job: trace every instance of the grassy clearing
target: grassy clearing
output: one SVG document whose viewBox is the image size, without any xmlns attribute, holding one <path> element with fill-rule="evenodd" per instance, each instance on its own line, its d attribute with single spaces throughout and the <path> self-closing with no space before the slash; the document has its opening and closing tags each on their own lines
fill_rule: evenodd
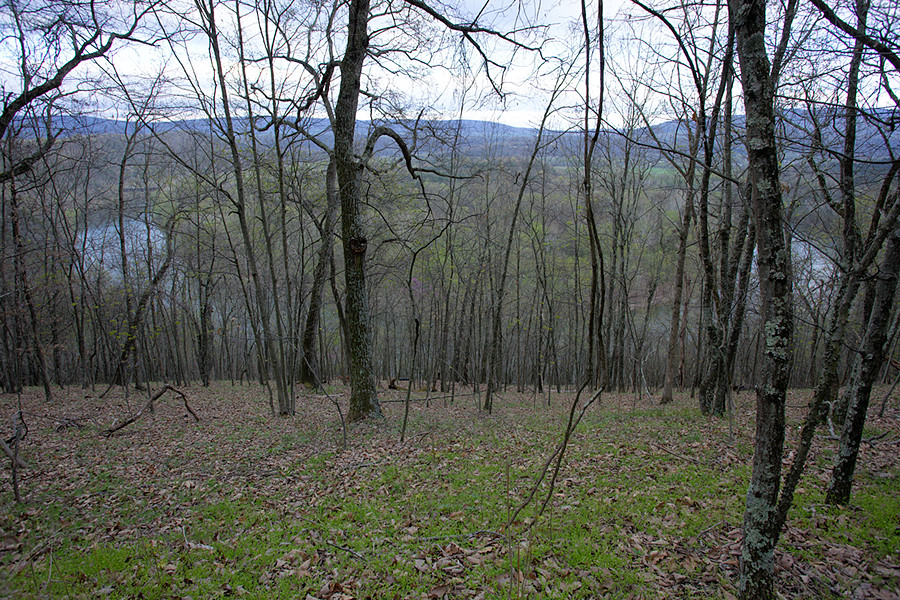
<svg viewBox="0 0 900 600">
<path fill-rule="evenodd" d="M 23 454 L 32 466 L 21 475 L 26 505 L 14 504 L 7 474 L 0 498 L 0 595 L 19 598 L 218 598 L 549 598 L 731 598 L 735 592 L 743 502 L 750 470 L 753 398 L 739 395 L 735 421 L 703 419 L 687 396 L 662 409 L 643 399 L 606 395 L 576 430 L 546 512 L 536 519 L 536 509 L 549 491 L 545 482 L 511 527 L 505 524 L 531 490 L 549 453 L 561 437 L 571 395 L 555 395 L 551 406 L 529 395 L 503 394 L 491 416 L 480 413 L 472 396 L 413 405 L 407 443 L 398 444 L 402 403 L 385 403 L 386 422 L 354 425 L 348 448 L 340 448 L 339 420 L 327 398 L 312 396 L 300 400 L 297 418 L 270 419 L 261 388 L 220 386 L 187 389 L 189 401 L 203 421 L 194 423 L 175 402 L 161 402 L 156 411 L 107 439 L 97 429 L 129 414 L 125 399 L 84 397 L 80 391 L 61 392 L 55 407 L 46 406 L 36 389 L 21 398 L 31 429 Z M 824 506 L 822 488 L 828 477 L 835 441 L 822 438 L 818 442 L 776 557 L 779 588 L 787 597 L 896 597 L 900 592 L 900 484 L 898 480 L 898 410 L 873 421 L 867 430 L 883 437 L 864 445 L 853 500 L 847 509 Z M 0 416 L 9 424 L 17 406 L 16 397 L 0 397 Z M 85 427 L 56 429 L 62 417 L 77 418 Z M 802 406 L 805 395 L 798 391 L 788 403 Z M 800 416 L 790 415 L 793 435 Z"/>
</svg>

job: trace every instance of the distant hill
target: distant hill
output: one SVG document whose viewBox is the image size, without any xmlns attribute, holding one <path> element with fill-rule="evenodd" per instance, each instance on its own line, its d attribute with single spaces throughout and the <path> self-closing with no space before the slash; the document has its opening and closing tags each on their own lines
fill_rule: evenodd
<svg viewBox="0 0 900 600">
<path fill-rule="evenodd" d="M 458 127 L 461 138 L 494 138 L 499 139 L 522 138 L 533 138 L 537 129 L 528 127 L 517 127 L 490 121 L 476 120 L 423 120 L 418 123 L 421 130 L 444 136 L 453 134 Z M 53 127 L 66 135 L 115 134 L 123 135 L 135 126 L 134 122 L 85 115 L 79 116 L 66 115 L 54 118 Z M 210 123 L 208 119 L 180 119 L 178 120 L 158 120 L 153 123 L 153 128 L 160 132 L 177 131 L 186 131 L 200 133 L 209 131 Z M 330 133 L 328 120 L 321 118 L 303 120 L 303 126 L 313 134 Z M 249 128 L 249 120 L 245 118 L 238 118 L 233 121 L 236 130 L 246 132 Z M 401 129 L 410 129 L 415 125 L 413 121 L 404 120 L 388 124 Z M 360 120 L 358 124 L 358 135 L 364 135 L 371 125 L 370 121 Z M 263 130 L 263 134 L 270 130 Z"/>
<path fill-rule="evenodd" d="M 478 156 L 488 148 L 501 149 L 507 155 L 530 147 L 536 133 L 534 127 L 518 127 L 490 121 L 464 119 L 460 120 L 423 120 L 418 123 L 420 149 L 427 151 L 456 141 L 467 154 Z M 857 155 L 873 161 L 884 161 L 890 158 L 889 148 L 900 152 L 900 110 L 884 108 L 858 120 Z M 780 133 L 785 153 L 791 157 L 801 156 L 808 152 L 813 124 L 810 112 L 800 109 L 789 109 L 783 112 L 780 122 Z M 55 119 L 54 126 L 65 137 L 71 135 L 124 135 L 135 124 L 120 120 L 89 116 L 62 116 Z M 824 147 L 840 153 L 843 143 L 843 118 L 839 110 L 817 115 Z M 689 126 L 674 120 L 653 125 L 653 134 L 664 146 L 687 150 Z M 210 132 L 210 121 L 205 119 L 155 121 L 154 128 L 161 133 L 181 132 L 199 134 Z M 316 118 L 303 121 L 303 129 L 327 145 L 332 143 L 329 123 L 326 119 Z M 412 140 L 414 121 L 402 120 L 390 124 L 408 138 Z M 357 136 L 362 139 L 370 129 L 372 122 L 361 120 L 358 124 Z M 237 132 L 246 132 L 249 128 L 249 120 L 241 117 L 233 122 Z M 652 137 L 645 128 L 634 133 L 645 143 L 653 143 Z M 258 132 L 260 140 L 270 141 L 273 134 L 271 128 Z M 736 114 L 733 125 L 740 130 L 744 125 L 744 117 Z M 393 142 L 384 138 L 379 144 L 382 148 L 390 148 Z M 555 131 L 558 136 L 574 138 L 577 134 Z M 605 135 L 616 135 L 615 130 L 606 130 Z"/>
</svg>

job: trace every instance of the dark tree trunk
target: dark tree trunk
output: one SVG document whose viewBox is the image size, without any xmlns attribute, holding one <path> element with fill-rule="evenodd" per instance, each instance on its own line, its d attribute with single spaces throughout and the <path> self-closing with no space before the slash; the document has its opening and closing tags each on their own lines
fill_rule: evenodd
<svg viewBox="0 0 900 600">
<path fill-rule="evenodd" d="M 678 352 L 678 342 L 681 329 L 681 316 L 687 242 L 690 227 L 692 212 L 692 202 L 685 203 L 681 226 L 678 231 L 678 247 L 677 252 L 674 297 L 672 301 L 671 324 L 667 346 L 665 369 L 664 389 L 659 404 L 667 404 L 673 400 L 673 393 L 676 371 L 676 360 Z"/>
<path fill-rule="evenodd" d="M 208 286 L 208 282 L 200 281 L 200 297 L 198 333 L 198 354 L 197 358 L 199 374 L 203 387 L 209 387 L 210 383 L 211 360 L 212 358 L 210 334 L 211 326 L 209 315 L 210 311 Z"/>
<path fill-rule="evenodd" d="M 281 358 L 275 351 L 275 341 L 272 334 L 268 307 L 266 302 L 267 294 L 262 282 L 252 239 L 247 211 L 243 164 L 234 125 L 226 80 L 226 73 L 219 45 L 219 35 L 214 13 L 215 3 L 211 1 L 200 8 L 212 52 L 213 65 L 220 90 L 223 112 L 225 119 L 225 140 L 230 151 L 232 169 L 235 179 L 235 197 L 231 200 L 238 218 L 244 248 L 258 312 L 257 316 L 262 329 L 262 336 L 260 336 L 257 326 L 253 326 L 254 337 L 257 345 L 259 369 L 258 376 L 261 385 L 267 386 L 270 369 L 276 382 L 279 404 L 279 409 L 289 405 L 282 372 Z M 270 408 L 275 414 L 276 406 L 268 388 Z M 246 289 L 244 289 L 245 301 L 250 313 L 250 303 Z"/>
<path fill-rule="evenodd" d="M 530 181 L 530 176 L 538 154 L 541 150 L 544 127 L 550 111 L 548 107 L 537 133 L 533 148 L 518 191 L 504 253 L 498 285 L 493 296 L 492 325 L 491 330 L 490 345 L 488 349 L 488 360 L 487 389 L 483 407 L 488 413 L 492 413 L 493 397 L 496 392 L 495 385 L 505 380 L 501 364 L 502 354 L 502 308 L 506 291 L 510 258 L 516 230 L 516 226 L 522 203 Z"/>
<path fill-rule="evenodd" d="M 40 337 L 37 310 L 32 293 L 24 258 L 26 256 L 24 244 L 20 229 L 20 217 L 17 200 L 18 193 L 13 179 L 11 179 L 9 200 L 11 228 L 14 241 L 15 253 L 15 267 L 21 293 L 27 305 L 34 345 L 34 355 L 37 365 L 38 376 L 43 386 L 46 399 L 48 403 L 52 401 L 52 393 L 46 366 L 45 355 Z"/>
<path fill-rule="evenodd" d="M 350 368 L 351 393 L 348 420 L 355 421 L 371 416 L 382 416 L 375 381 L 370 318 L 365 273 L 367 239 L 363 228 L 361 212 L 363 165 L 354 153 L 354 138 L 362 70 L 370 41 L 367 30 L 369 14 L 369 0 L 351 0 L 349 7 L 347 45 L 341 64 L 341 84 L 335 110 L 334 131 L 334 152 L 341 200 L 343 245 L 345 268 L 345 307 L 349 338 L 348 345 Z"/>
<path fill-rule="evenodd" d="M 174 257 L 174 246 L 173 235 L 174 219 L 170 219 L 165 229 L 167 252 L 164 261 L 154 275 L 150 283 L 141 295 L 132 315 L 129 315 L 126 338 L 115 367 L 113 382 L 125 386 L 128 378 L 127 366 L 132 353 L 136 350 L 138 333 L 143 323 L 145 310 L 171 265 Z"/>
<path fill-rule="evenodd" d="M 720 397 L 717 391 L 721 385 L 727 385 L 730 381 L 730 374 L 726 374 L 725 352 L 728 314 L 731 308 L 729 291 L 734 287 L 726 276 L 725 269 L 721 270 L 717 281 L 711 249 L 709 227 L 709 206 L 710 184 L 719 116 L 726 90 L 732 85 L 730 66 L 733 55 L 733 27 L 730 25 L 721 78 L 708 124 L 702 96 L 707 91 L 702 88 L 698 90 L 701 94 L 698 128 L 702 129 L 704 158 L 699 195 L 699 245 L 704 277 L 702 306 L 706 309 L 706 371 L 700 382 L 699 395 L 701 409 L 704 414 L 724 415 L 725 409 L 724 397 Z M 721 259 L 727 263 L 728 241 L 730 237 L 730 206 L 726 205 L 722 225 L 720 229 Z M 729 302 L 725 309 L 726 298 Z M 718 314 L 715 307 L 720 307 Z"/>
<path fill-rule="evenodd" d="M 816 428 L 824 419 L 827 407 L 836 401 L 839 384 L 839 367 L 850 310 L 859 289 L 861 276 L 868 268 L 886 238 L 877 233 L 880 210 L 876 210 L 865 246 L 861 247 L 855 214 L 855 194 L 853 190 L 853 177 L 852 158 L 855 153 L 855 120 L 858 76 L 863 46 L 857 39 L 850 65 L 848 94 L 845 106 L 846 123 L 844 151 L 841 172 L 841 210 L 837 211 L 843 217 L 843 253 L 841 259 L 841 276 L 825 334 L 825 351 L 820 364 L 820 375 L 808 413 L 801 431 L 799 444 L 790 470 L 784 481 L 778 512 L 779 527 L 783 526 L 811 448 Z M 881 206 L 896 170 L 892 165 L 885 179 L 877 206 Z M 868 4 L 863 0 L 857 4 L 858 25 L 864 30 Z M 892 210 L 885 222 L 891 228 L 895 222 L 896 213 Z"/>
<path fill-rule="evenodd" d="M 884 360 L 888 332 L 900 265 L 900 231 L 889 238 L 884 258 L 875 283 L 875 297 L 861 352 L 855 361 L 852 383 L 847 393 L 849 401 L 841 439 L 840 448 L 826 495 L 826 502 L 833 504 L 845 504 L 849 502 L 853 478 L 873 384 Z"/>
<path fill-rule="evenodd" d="M 319 367 L 319 358 L 317 350 L 319 324 L 325 285 L 328 278 L 328 270 L 331 263 L 334 243 L 332 237 L 336 220 L 339 201 L 336 180 L 336 169 L 335 164 L 332 159 L 327 167 L 326 182 L 327 210 L 323 226 L 320 232 L 321 241 L 302 338 L 302 362 L 300 372 L 300 382 L 310 386 L 319 386 L 323 380 Z"/>
</svg>

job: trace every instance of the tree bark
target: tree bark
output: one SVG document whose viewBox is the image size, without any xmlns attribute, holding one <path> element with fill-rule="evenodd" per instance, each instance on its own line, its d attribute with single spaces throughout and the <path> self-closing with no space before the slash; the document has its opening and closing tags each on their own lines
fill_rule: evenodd
<svg viewBox="0 0 900 600">
<path fill-rule="evenodd" d="M 900 266 L 900 232 L 896 232 L 889 239 L 875 286 L 875 299 L 861 351 L 855 362 L 852 383 L 847 393 L 850 401 L 844 424 L 838 456 L 832 474 L 832 478 L 826 493 L 826 502 L 832 504 L 845 504 L 849 502 L 855 468 L 872 388 L 885 356 L 885 348 Z"/>
<path fill-rule="evenodd" d="M 744 518 L 740 586 L 740 596 L 743 600 L 774 599 L 774 550 L 779 534 L 777 507 L 785 429 L 785 402 L 790 373 L 793 327 L 792 282 L 790 276 L 790 250 L 785 241 L 781 190 L 775 134 L 774 101 L 777 71 L 771 68 L 765 43 L 766 21 L 766 0 L 729 0 L 729 15 L 736 34 L 746 115 L 746 144 L 753 198 L 753 213 L 756 229 L 758 254 L 757 259 L 762 304 L 763 348 L 762 380 L 757 390 L 756 434 L 752 474 L 747 496 Z"/>
<path fill-rule="evenodd" d="M 594 191 L 592 179 L 593 159 L 601 129 L 604 94 L 605 62 L 603 0 L 598 2 L 596 39 L 599 75 L 597 106 L 594 110 L 590 105 L 590 76 L 592 64 L 591 54 L 592 48 L 591 35 L 586 2 L 581 0 L 581 11 L 585 56 L 585 96 L 583 140 L 583 176 L 581 184 L 585 203 L 585 217 L 587 224 L 591 261 L 590 306 L 587 335 L 588 352 L 587 365 L 589 386 L 593 388 L 601 388 L 606 385 L 606 357 L 603 336 L 603 319 L 605 306 L 606 288 L 604 256 L 600 242 L 594 207 Z M 593 111 L 596 117 L 592 133 L 590 126 L 590 118 Z"/>
<path fill-rule="evenodd" d="M 213 63 L 222 100 L 222 106 L 225 119 L 225 137 L 230 151 L 232 167 L 235 178 L 235 189 L 236 197 L 232 201 L 237 214 L 244 248 L 247 255 L 248 268 L 254 291 L 263 335 L 261 340 L 254 327 L 260 362 L 259 376 L 262 383 L 266 382 L 272 368 L 277 390 L 280 409 L 286 404 L 286 395 L 279 357 L 275 350 L 266 300 L 267 296 L 262 283 L 247 216 L 247 205 L 245 195 L 244 171 L 232 116 L 231 106 L 227 92 L 229 88 L 225 79 L 226 73 L 219 45 L 219 35 L 214 12 L 215 0 L 207 0 L 208 4 L 198 5 L 203 17 L 206 30 L 213 56 Z M 270 409 L 276 410 L 270 391 Z"/>
<path fill-rule="evenodd" d="M 504 254 L 499 281 L 493 298 L 494 304 L 492 315 L 492 322 L 488 363 L 487 388 L 483 407 L 488 413 L 492 412 L 494 394 L 496 385 L 502 378 L 501 356 L 502 352 L 502 308 L 506 290 L 506 284 L 511 253 L 516 231 L 516 226 L 522 202 L 528 187 L 532 170 L 537 157 L 542 147 L 542 141 L 545 125 L 551 111 L 552 103 L 556 96 L 555 92 L 546 109 L 535 140 L 517 195 Z"/>
<path fill-rule="evenodd" d="M 15 255 L 14 261 L 17 278 L 19 282 L 21 293 L 25 300 L 28 310 L 32 335 L 34 342 L 34 355 L 37 362 L 38 374 L 44 388 L 45 398 L 49 404 L 52 400 L 52 393 L 45 359 L 45 355 L 40 337 L 37 311 L 32 292 L 24 259 L 26 255 L 25 248 L 20 228 L 20 217 L 17 199 L 18 193 L 15 183 L 15 178 L 10 178 L 10 190 L 9 199 L 11 228 L 14 241 Z"/>
<path fill-rule="evenodd" d="M 265 253 L 265 259 L 269 277 L 268 285 L 270 293 L 263 297 L 258 294 L 257 303 L 270 302 L 274 312 L 274 337 L 267 336 L 267 345 L 270 349 L 270 363 L 276 382 L 278 413 L 283 416 L 294 414 L 293 384 L 290 369 L 291 361 L 288 356 L 288 346 L 285 331 L 286 325 L 282 309 L 283 298 L 280 289 L 282 284 L 279 280 L 273 246 L 273 236 L 271 232 L 266 206 L 267 202 L 266 191 L 262 181 L 262 168 L 256 133 L 255 118 L 251 96 L 251 83 L 247 71 L 247 58 L 245 54 L 243 32 L 240 17 L 240 0 L 235 0 L 236 29 L 241 75 L 249 127 L 249 134 L 259 213 L 258 218 L 262 230 Z M 273 327 L 268 322 L 268 310 L 259 312 L 266 317 L 266 328 Z M 247 238 L 245 239 L 248 255 L 251 251 Z M 279 194 L 279 200 L 283 205 L 283 194 Z M 285 296 L 290 303 L 290 293 Z M 285 279 L 289 278 L 289 273 L 285 272 Z M 281 180 L 279 189 L 283 191 Z"/>
<path fill-rule="evenodd" d="M 354 153 L 356 116 L 361 88 L 361 75 L 370 40 L 367 30 L 369 15 L 369 0 L 351 0 L 349 6 L 347 44 L 341 63 L 341 80 L 339 93 L 335 108 L 334 132 L 334 152 L 340 193 L 345 274 L 346 316 L 348 326 L 351 392 L 348 420 L 352 422 L 372 416 L 382 416 L 375 382 L 368 295 L 365 274 L 367 240 L 363 227 L 361 211 L 363 166 Z"/>
<path fill-rule="evenodd" d="M 301 383 L 312 386 L 318 386 L 324 381 L 319 370 L 319 359 L 317 350 L 319 322 L 325 286 L 328 278 L 328 271 L 332 258 L 334 242 L 332 238 L 334 230 L 339 202 L 336 180 L 336 169 L 334 160 L 330 160 L 326 172 L 326 186 L 327 210 L 323 226 L 320 232 L 321 241 L 302 338 L 302 362 L 300 372 Z"/>
<path fill-rule="evenodd" d="M 674 296 L 672 302 L 671 321 L 666 357 L 663 394 L 660 399 L 660 404 L 669 404 L 673 399 L 673 392 L 676 368 L 675 362 L 678 352 L 678 343 L 681 327 L 681 321 L 682 299 L 684 291 L 684 279 L 687 243 L 692 213 L 692 203 L 690 199 L 685 205 L 680 228 L 678 232 L 678 246 L 676 258 L 676 266 Z"/>
</svg>

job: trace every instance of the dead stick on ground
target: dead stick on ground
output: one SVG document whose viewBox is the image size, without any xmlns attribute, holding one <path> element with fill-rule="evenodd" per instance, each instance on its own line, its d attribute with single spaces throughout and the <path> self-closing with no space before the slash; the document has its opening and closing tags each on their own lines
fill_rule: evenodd
<svg viewBox="0 0 900 600">
<path fill-rule="evenodd" d="M 509 518 L 506 524 L 507 530 L 515 521 L 522 510 L 530 504 L 545 477 L 552 462 L 556 458 L 556 462 L 549 485 L 549 489 L 541 506 L 531 523 L 526 527 L 526 531 L 531 529 L 539 516 L 543 514 L 554 492 L 555 485 L 570 438 L 574 430 L 581 421 L 586 411 L 601 395 L 603 388 L 598 389 L 583 407 L 576 417 L 576 411 L 582 394 L 588 383 L 584 383 L 579 389 L 570 409 L 568 421 L 563 438 L 554 451 L 547 459 L 543 466 L 540 474 L 528 496 L 518 507 Z"/>
<path fill-rule="evenodd" d="M 27 463 L 12 450 L 4 439 L 0 439 L 0 447 L 3 451 L 11 460 L 15 460 L 19 468 L 28 468 Z"/>
<path fill-rule="evenodd" d="M 186 410 L 194 417 L 195 421 L 200 421 L 199 417 L 197 416 L 188 404 L 187 399 L 184 393 L 170 385 L 166 384 L 151 397 L 145 404 L 133 417 L 114 427 L 105 430 L 101 433 L 108 437 L 117 431 L 122 429 L 138 420 L 149 407 L 152 411 L 153 403 L 161 397 L 166 391 L 170 391 L 179 396 L 183 400 Z"/>
<path fill-rule="evenodd" d="M 691 462 L 699 465 L 704 463 L 696 459 L 673 452 L 660 445 L 653 443 L 649 444 L 659 450 L 667 453 L 678 458 Z"/>
</svg>

